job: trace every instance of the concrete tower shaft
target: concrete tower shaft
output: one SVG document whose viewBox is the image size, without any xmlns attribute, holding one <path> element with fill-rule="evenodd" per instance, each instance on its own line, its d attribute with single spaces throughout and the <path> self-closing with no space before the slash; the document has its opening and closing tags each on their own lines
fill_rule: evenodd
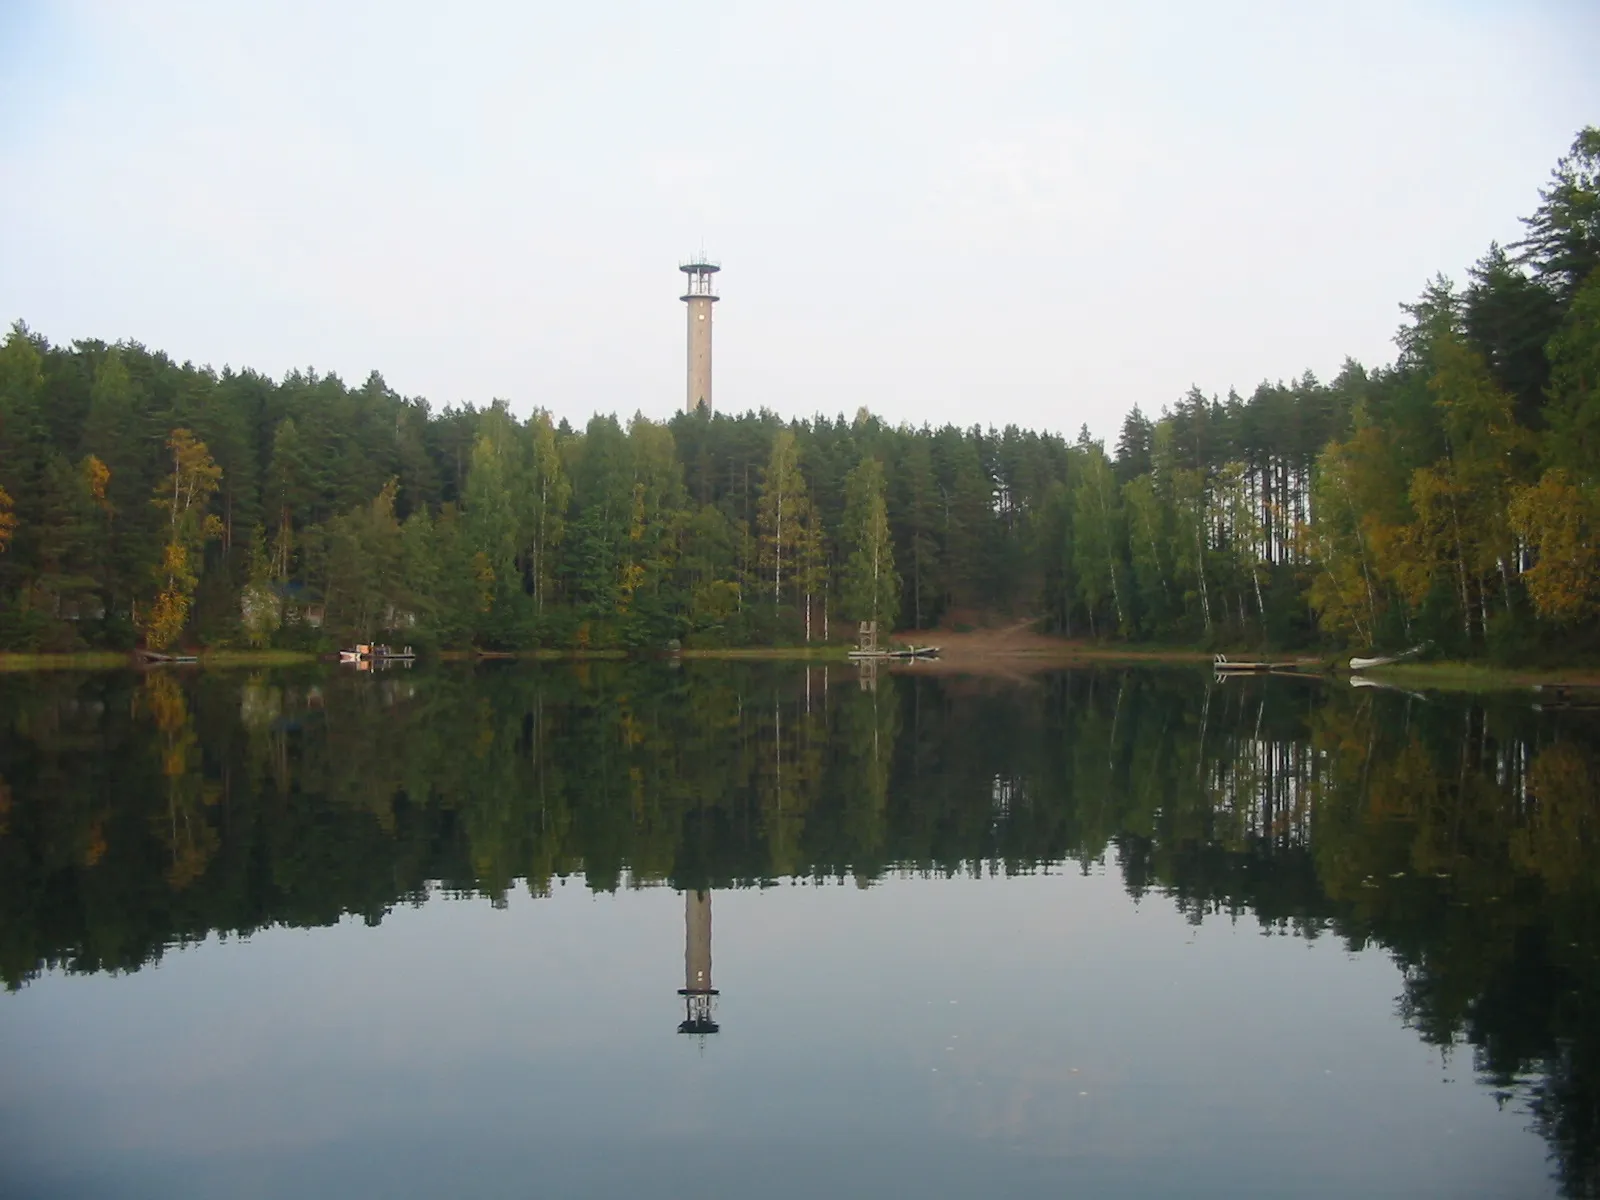
<svg viewBox="0 0 1600 1200">
<path fill-rule="evenodd" d="M 720 298 L 714 293 L 713 277 L 720 269 L 720 265 L 700 256 L 679 266 L 688 277 L 686 293 L 680 298 L 687 304 L 687 382 L 685 411 L 690 412 L 703 405 L 709 415 L 713 410 L 712 379 L 712 341 L 713 305 Z"/>
</svg>

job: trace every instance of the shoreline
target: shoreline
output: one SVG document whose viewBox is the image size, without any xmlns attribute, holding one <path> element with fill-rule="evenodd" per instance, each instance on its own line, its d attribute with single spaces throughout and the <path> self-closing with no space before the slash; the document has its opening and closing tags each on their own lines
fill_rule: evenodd
<svg viewBox="0 0 1600 1200">
<path fill-rule="evenodd" d="M 882 664 L 888 669 L 935 673 L 1014 676 L 1077 666 L 1209 666 L 1214 652 L 1183 647 L 1130 645 L 1061 639 L 1033 633 L 998 632 L 948 633 L 929 631 L 913 641 L 940 646 L 939 658 Z M 1394 686 L 1440 691 L 1505 691 L 1547 688 L 1600 688 L 1600 666 L 1513 668 L 1453 660 L 1399 664 L 1351 672 L 1344 654 L 1335 659 L 1325 655 L 1300 658 L 1306 678 L 1347 679 L 1358 676 Z M 848 643 L 807 646 L 696 648 L 642 655 L 620 648 L 571 649 L 543 648 L 511 652 L 448 650 L 427 656 L 429 660 L 452 663 L 625 661 L 634 658 L 698 661 L 805 662 L 850 665 Z M 0 672 L 145 670 L 168 666 L 218 669 L 334 665 L 324 656 L 302 651 L 270 650 L 219 650 L 199 653 L 195 663 L 169 664 L 141 662 L 132 652 L 0 653 Z"/>
</svg>

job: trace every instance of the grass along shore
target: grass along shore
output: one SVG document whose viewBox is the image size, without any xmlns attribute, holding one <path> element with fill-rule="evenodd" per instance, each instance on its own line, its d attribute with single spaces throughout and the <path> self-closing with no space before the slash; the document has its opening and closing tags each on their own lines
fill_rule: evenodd
<svg viewBox="0 0 1600 1200">
<path fill-rule="evenodd" d="M 65 653 L 22 653 L 0 652 L 0 672 L 55 670 L 100 670 L 142 667 L 146 665 L 132 652 L 88 651 Z M 198 652 L 198 664 L 183 664 L 218 668 L 233 667 L 275 667 L 299 665 L 316 662 L 318 656 L 305 652 L 278 650 L 214 650 Z"/>
<path fill-rule="evenodd" d="M 1358 673 L 1381 682 L 1415 690 L 1462 691 L 1470 692 L 1555 687 L 1600 688 L 1600 667 L 1584 666 L 1537 668 L 1506 668 L 1474 663 L 1440 661 L 1436 662 L 1408 663 L 1368 669 Z"/>
</svg>

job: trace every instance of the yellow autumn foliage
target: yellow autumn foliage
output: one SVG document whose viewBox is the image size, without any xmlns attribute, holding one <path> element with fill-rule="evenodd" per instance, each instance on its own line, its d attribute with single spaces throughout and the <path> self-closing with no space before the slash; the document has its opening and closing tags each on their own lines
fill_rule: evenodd
<svg viewBox="0 0 1600 1200">
<path fill-rule="evenodd" d="M 173 585 L 163 589 L 149 609 L 143 622 L 147 646 L 155 650 L 163 650 L 177 640 L 187 620 L 190 602 L 188 595 Z"/>
<path fill-rule="evenodd" d="M 1517 490 L 1510 506 L 1511 526 L 1533 551 L 1536 564 L 1522 575 L 1528 594 L 1540 617 L 1570 626 L 1600 613 L 1600 506 L 1592 493 L 1576 485 L 1564 470 L 1554 469 L 1546 472 L 1537 485 Z"/>
<path fill-rule="evenodd" d="M 95 455 L 91 454 L 85 457 L 81 465 L 86 489 L 95 504 L 105 510 L 110 512 L 110 505 L 107 496 L 107 491 L 111 476 L 111 470 Z"/>
<path fill-rule="evenodd" d="M 182 633 L 199 577 L 195 565 L 206 542 L 219 536 L 223 528 L 219 519 L 205 510 L 221 483 L 222 471 L 212 460 L 206 446 L 187 429 L 174 429 L 168 441 L 172 470 L 157 486 L 151 502 L 168 515 L 168 535 L 157 576 L 162 588 L 142 621 L 147 646 L 158 651 L 172 645 Z M 91 484 L 96 475 L 90 462 L 85 469 Z"/>
<path fill-rule="evenodd" d="M 17 519 L 12 512 L 13 502 L 4 489 L 0 487 L 0 553 L 5 550 L 17 526 Z"/>
</svg>

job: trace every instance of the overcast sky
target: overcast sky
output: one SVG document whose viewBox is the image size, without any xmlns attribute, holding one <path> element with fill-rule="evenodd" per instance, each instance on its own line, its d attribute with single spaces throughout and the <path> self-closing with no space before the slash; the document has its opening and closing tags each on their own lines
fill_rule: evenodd
<svg viewBox="0 0 1600 1200">
<path fill-rule="evenodd" d="M 1009 2 L 594 4 L 506 3 L 79 3 L 0 0 L 0 319 L 21 319 L 53 341 L 134 339 L 183 359 L 282 373 L 309 365 L 358 383 L 376 367 L 397 390 L 442 404 L 503 399 L 581 420 L 597 410 L 665 416 L 682 404 L 685 348 L 679 260 L 702 248 L 723 263 L 714 350 L 719 411 L 767 406 L 787 416 L 871 410 L 897 422 L 1007 424 L 1111 435 L 1134 403 L 1154 413 L 1194 384 L 1209 392 L 1391 357 L 1398 307 L 1440 269 L 1459 278 L 1492 239 L 1510 241 L 1579 126 L 1600 121 L 1600 5 L 1585 2 L 1080 4 Z"/>
</svg>

